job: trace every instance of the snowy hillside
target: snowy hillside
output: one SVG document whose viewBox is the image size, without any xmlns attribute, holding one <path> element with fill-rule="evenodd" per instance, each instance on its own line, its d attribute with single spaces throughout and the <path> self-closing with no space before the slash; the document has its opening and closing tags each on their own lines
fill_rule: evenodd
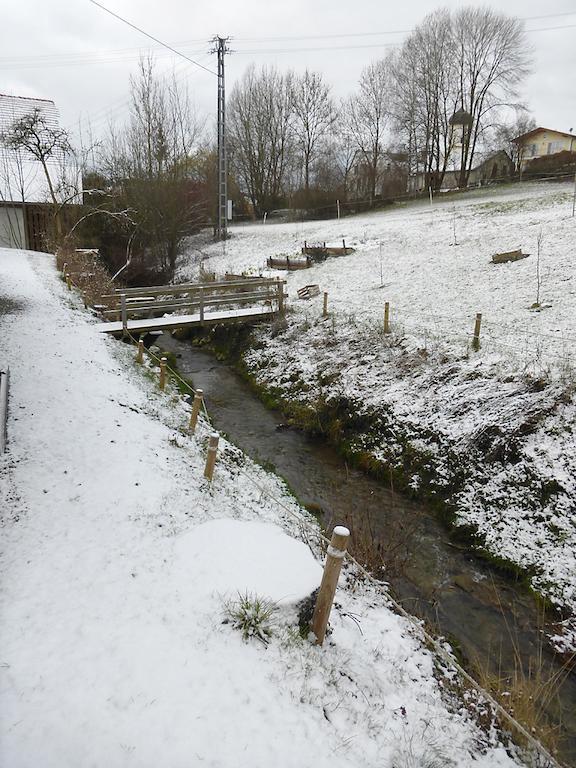
<svg viewBox="0 0 576 768">
<path fill-rule="evenodd" d="M 291 308 L 284 328 L 258 330 L 256 346 L 244 358 L 255 380 L 285 403 L 299 403 L 332 420 L 330 428 L 346 428 L 350 413 L 360 414 L 368 424 L 360 433 L 345 435 L 348 450 L 366 466 L 380 461 L 406 490 L 435 501 L 440 499 L 459 526 L 471 526 L 495 561 L 516 564 L 537 590 L 570 615 L 576 613 L 576 437 L 575 433 L 576 277 L 576 218 L 571 217 L 573 185 L 540 183 L 476 191 L 433 202 L 412 203 L 339 221 L 237 227 L 226 245 L 191 243 L 189 270 L 194 272 L 202 255 L 204 267 L 221 272 L 259 271 L 269 255 L 297 254 L 304 241 L 337 243 L 342 239 L 357 250 L 349 256 L 332 257 L 306 271 L 274 273 L 286 279 Z M 570 620 L 550 629 L 560 649 L 576 648 L 574 625 Z M 492 264 L 492 254 L 520 248 L 531 256 L 513 263 Z M 321 295 L 307 302 L 296 297 L 298 287 L 318 283 Z M 472 334 L 477 311 L 482 313 L 481 349 L 472 350 Z M 383 334 L 383 302 L 390 302 L 391 334 Z M 328 292 L 328 318 L 322 318 L 322 292 Z M 541 311 L 533 310 L 539 278 Z M 540 261 L 537 265 L 538 238 L 541 233 Z"/>
<path fill-rule="evenodd" d="M 576 349 L 576 317 L 571 309 L 576 301 L 575 261 L 576 219 L 571 217 L 573 189 L 571 184 L 531 184 L 480 190 L 429 202 L 399 204 L 383 211 L 336 220 L 316 222 L 231 226 L 231 238 L 225 245 L 193 241 L 183 273 L 196 274 L 193 263 L 205 255 L 204 267 L 219 272 L 266 271 L 266 258 L 279 255 L 297 256 L 304 242 L 340 245 L 343 238 L 356 252 L 346 257 L 333 257 L 312 268 L 290 273 L 272 272 L 287 278 L 293 310 L 317 316 L 320 298 L 313 307 L 296 299 L 297 288 L 314 282 L 329 293 L 329 308 L 338 314 L 351 313 L 357 318 L 381 323 L 385 301 L 391 304 L 391 322 L 419 338 L 439 337 L 458 351 L 465 350 L 472 337 L 475 313 L 482 312 L 482 349 L 516 359 L 519 365 L 543 360 L 560 366 Z M 490 263 L 493 254 L 520 248 L 531 256 L 518 262 L 498 265 Z M 542 236 L 540 263 L 540 312 L 529 309 L 537 301 L 537 243 L 539 232 Z"/>
<path fill-rule="evenodd" d="M 98 335 L 77 298 L 62 287 L 50 256 L 0 250 L 0 362 L 12 371 L 8 452 L 0 458 L 0 503 L 2 528 L 0 656 L 0 763 L 9 768 L 103 766 L 110 768 L 206 765 L 231 768 L 281 766 L 393 766 L 432 765 L 491 768 L 519 765 L 497 742 L 493 731 L 476 728 L 467 711 L 444 691 L 448 680 L 409 623 L 389 610 L 384 592 L 355 579 L 355 592 L 341 584 L 331 638 L 321 650 L 300 638 L 295 623 L 295 603 L 318 584 L 322 566 L 302 539 L 311 536 L 310 520 L 278 481 L 223 441 L 212 488 L 202 477 L 209 427 L 204 421 L 196 438 L 185 432 L 188 409 L 175 389 L 160 394 L 151 369 L 134 365 L 134 349 Z M 271 643 L 246 642 L 225 618 L 225 602 L 234 599 L 239 589 L 277 600 Z"/>
</svg>

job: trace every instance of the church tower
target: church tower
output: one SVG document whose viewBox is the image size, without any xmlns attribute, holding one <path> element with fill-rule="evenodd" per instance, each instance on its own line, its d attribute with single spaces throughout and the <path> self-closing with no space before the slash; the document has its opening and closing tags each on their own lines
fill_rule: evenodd
<svg viewBox="0 0 576 768">
<path fill-rule="evenodd" d="M 447 170 L 459 171 L 461 168 L 463 147 L 466 143 L 470 132 L 473 121 L 472 116 L 462 108 L 454 113 L 449 121 L 450 129 L 450 148 L 447 166 Z"/>
</svg>

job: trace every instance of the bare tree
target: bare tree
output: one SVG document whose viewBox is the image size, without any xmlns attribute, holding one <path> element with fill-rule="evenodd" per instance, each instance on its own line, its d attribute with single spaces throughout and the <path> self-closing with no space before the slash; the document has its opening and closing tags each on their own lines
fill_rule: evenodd
<svg viewBox="0 0 576 768">
<path fill-rule="evenodd" d="M 7 148 L 13 152 L 16 159 L 21 152 L 41 165 L 45 177 L 52 206 L 56 237 L 59 242 L 62 238 L 63 232 L 61 217 L 61 196 L 59 196 L 58 169 L 62 170 L 67 157 L 72 155 L 72 149 L 67 132 L 56 125 L 49 122 L 37 106 L 29 113 L 15 120 L 8 129 L 2 135 L 2 141 Z M 61 185 L 65 184 L 60 173 Z M 65 197 L 69 194 L 65 191 Z"/>
<path fill-rule="evenodd" d="M 456 108 L 459 96 L 458 85 L 455 68 L 450 12 L 443 8 L 429 15 L 415 29 L 407 39 L 394 63 L 393 104 L 394 122 L 404 139 L 409 161 L 410 173 L 424 172 L 424 187 L 440 188 L 447 167 L 451 139 L 449 121 Z"/>
<path fill-rule="evenodd" d="M 335 120 L 333 104 L 330 94 L 330 87 L 324 82 L 321 74 L 307 70 L 303 75 L 290 74 L 288 78 L 290 105 L 294 115 L 293 128 L 298 152 L 301 158 L 303 169 L 303 179 L 306 192 L 310 190 L 310 181 L 311 171 L 321 152 L 322 146 L 329 135 Z"/>
<path fill-rule="evenodd" d="M 454 13 L 452 25 L 456 56 L 459 93 L 462 107 L 471 117 L 470 129 L 464 132 L 462 141 L 458 185 L 464 188 L 467 184 L 477 145 L 488 120 L 488 115 L 503 106 L 513 106 L 518 97 L 518 87 L 529 71 L 531 54 L 521 21 L 504 15 L 488 8 L 465 8 Z"/>
<path fill-rule="evenodd" d="M 140 61 L 138 75 L 131 79 L 131 113 L 128 125 L 118 130 L 111 128 L 107 144 L 101 155 L 100 174 L 107 192 L 111 189 L 115 194 L 96 195 L 95 203 L 105 207 L 110 204 L 115 211 L 129 212 L 130 216 L 115 220 L 122 224 L 121 239 L 130 238 L 134 251 L 132 270 L 141 269 L 143 277 L 173 279 L 184 238 L 195 231 L 204 220 L 205 203 L 199 198 L 193 170 L 193 156 L 202 134 L 203 124 L 196 117 L 186 92 L 179 87 L 174 77 L 168 81 L 155 75 L 153 59 L 147 58 Z M 127 222 L 133 226 L 131 234 L 126 231 Z"/>
<path fill-rule="evenodd" d="M 230 163 L 258 215 L 277 206 L 289 180 L 290 165 L 293 161 L 293 134 L 291 128 L 292 112 L 287 78 L 273 68 L 263 68 L 258 74 L 252 65 L 233 89 L 228 106 L 228 118 Z"/>
<path fill-rule="evenodd" d="M 436 11 L 425 18 L 406 40 L 394 64 L 394 124 L 403 137 L 409 156 L 411 173 L 424 172 L 424 185 L 440 188 L 449 162 L 456 166 L 458 186 L 466 186 L 479 143 L 487 138 L 484 134 L 501 121 L 500 109 L 504 107 L 517 107 L 518 87 L 528 71 L 530 53 L 520 21 L 486 8 L 466 8 L 452 13 L 445 9 Z M 467 123 L 458 137 L 449 119 L 460 109 L 466 114 Z"/>
<path fill-rule="evenodd" d="M 355 141 L 368 178 L 368 191 L 370 203 L 374 202 L 378 180 L 381 172 L 381 163 L 385 130 L 390 112 L 389 97 L 391 78 L 391 55 L 385 59 L 370 64 L 362 71 L 358 93 L 350 98 L 347 109 L 347 117 L 349 130 Z"/>
<path fill-rule="evenodd" d="M 536 270 L 536 300 L 532 307 L 534 309 L 539 309 L 541 305 L 540 302 L 540 297 L 542 281 L 541 270 L 541 257 L 544 235 L 541 227 L 537 236 L 537 247 Z"/>
<path fill-rule="evenodd" d="M 522 165 L 523 157 L 523 146 L 514 140 L 537 127 L 536 120 L 524 111 L 519 111 L 513 121 L 509 123 L 501 123 L 495 127 L 494 146 L 498 149 L 504 149 L 508 154 L 514 165 L 514 170 L 519 173 Z"/>
</svg>

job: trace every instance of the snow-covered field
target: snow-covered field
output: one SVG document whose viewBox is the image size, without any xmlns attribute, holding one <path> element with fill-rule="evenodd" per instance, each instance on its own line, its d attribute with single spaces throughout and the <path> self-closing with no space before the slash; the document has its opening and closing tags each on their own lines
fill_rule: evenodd
<svg viewBox="0 0 576 768">
<path fill-rule="evenodd" d="M 482 313 L 482 350 L 514 358 L 518 364 L 543 360 L 560 366 L 576 352 L 576 283 L 574 279 L 576 251 L 576 218 L 572 217 L 573 186 L 565 183 L 533 183 L 485 189 L 434 201 L 400 204 L 378 212 L 331 221 L 231 226 L 231 238 L 225 245 L 204 243 L 202 238 L 191 241 L 190 259 L 182 268 L 183 274 L 197 274 L 193 264 L 203 255 L 205 268 L 218 272 L 266 272 L 266 258 L 278 255 L 297 256 L 304 242 L 340 245 L 343 240 L 356 251 L 347 257 L 331 257 L 320 265 L 293 273 L 272 272 L 286 278 L 294 310 L 316 316 L 321 308 L 322 296 L 311 305 L 297 300 L 296 290 L 312 282 L 328 293 L 331 311 L 382 324 L 384 302 L 390 302 L 391 322 L 420 338 L 438 337 L 458 351 L 466 348 L 472 338 L 476 313 Z M 496 265 L 491 263 L 492 254 L 519 249 L 531 256 L 518 262 Z M 537 240 L 541 232 L 539 312 L 530 309 L 537 299 Z"/>
<path fill-rule="evenodd" d="M 295 629 L 294 603 L 318 584 L 322 567 L 299 535 L 311 522 L 275 477 L 264 472 L 223 441 L 212 488 L 202 478 L 208 427 L 204 421 L 196 438 L 185 433 L 188 408 L 173 389 L 160 394 L 147 369 L 135 366 L 132 349 L 99 335 L 77 298 L 62 287 L 50 256 L 0 249 L 0 364 L 12 368 L 8 452 L 0 458 L 0 506 L 2 530 L 0 647 L 0 763 L 7 768 L 178 767 L 361 766 L 405 768 L 418 765 L 490 768 L 518 765 L 493 738 L 473 725 L 465 709 L 448 699 L 434 673 L 435 661 L 408 622 L 388 610 L 385 595 L 357 581 L 355 590 L 340 588 L 331 638 L 321 650 L 300 639 Z M 244 642 L 239 632 L 224 622 L 223 598 L 233 599 L 237 591 L 252 591 L 276 600 L 279 605 L 271 644 Z"/>
<path fill-rule="evenodd" d="M 372 419 L 372 426 L 356 437 L 355 449 L 366 451 L 406 476 L 412 489 L 447 500 L 459 523 L 475 526 L 491 555 L 519 565 L 530 576 L 533 586 L 567 611 L 576 614 L 576 448 L 574 391 L 576 384 L 576 218 L 572 217 L 573 185 L 534 183 L 472 192 L 427 203 L 412 203 L 339 221 L 235 227 L 226 245 L 203 242 L 201 236 L 190 243 L 187 273 L 195 275 L 201 256 L 204 268 L 222 272 L 259 272 L 270 255 L 296 255 L 304 241 L 336 244 L 342 239 L 357 250 L 351 255 L 331 258 L 307 270 L 279 274 L 287 280 L 290 308 L 286 327 L 259 331 L 256 347 L 245 358 L 256 380 L 283 398 L 316 408 L 340 405 Z M 520 248 L 531 255 L 521 261 L 497 265 L 491 263 L 491 254 Z M 576 649 L 574 622 L 567 621 L 557 645 L 564 650 Z M 321 294 L 308 302 L 297 298 L 297 287 L 317 283 Z M 471 350 L 475 313 L 482 312 L 481 350 Z M 382 334 L 384 301 L 390 301 L 391 335 Z M 322 292 L 329 294 L 329 318 L 322 320 Z M 541 310 L 535 312 L 538 281 Z"/>
</svg>

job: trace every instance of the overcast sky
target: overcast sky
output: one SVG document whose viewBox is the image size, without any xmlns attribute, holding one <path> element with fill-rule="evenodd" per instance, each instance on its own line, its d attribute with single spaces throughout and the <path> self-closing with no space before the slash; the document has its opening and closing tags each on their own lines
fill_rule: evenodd
<svg viewBox="0 0 576 768">
<path fill-rule="evenodd" d="M 352 93 L 363 66 L 383 55 L 390 46 L 397 45 L 425 15 L 439 7 L 459 8 L 464 4 L 450 1 L 437 4 L 428 0 L 382 1 L 378 0 L 292 0 L 280 3 L 269 0 L 220 0 L 216 2 L 190 0 L 101 0 L 102 4 L 211 69 L 215 69 L 215 56 L 209 54 L 209 40 L 216 34 L 231 37 L 232 54 L 226 58 L 228 90 L 251 62 L 301 70 L 308 68 L 322 72 L 338 97 Z M 9 11 L 4 10 L 0 33 L 0 93 L 54 99 L 60 111 L 62 125 L 74 129 L 80 119 L 90 119 L 96 131 L 103 131 L 110 119 L 120 119 L 126 114 L 130 74 L 135 72 L 139 53 L 154 47 L 160 72 L 175 68 L 177 78 L 187 83 L 199 111 L 214 115 L 216 98 L 216 77 L 168 52 L 86 0 L 12 0 Z M 526 83 L 524 98 L 539 125 L 566 131 L 576 127 L 576 0 L 507 0 L 493 7 L 526 20 L 527 37 L 534 50 L 534 71 Z M 473 0 L 466 5 L 487 5 Z"/>
</svg>

